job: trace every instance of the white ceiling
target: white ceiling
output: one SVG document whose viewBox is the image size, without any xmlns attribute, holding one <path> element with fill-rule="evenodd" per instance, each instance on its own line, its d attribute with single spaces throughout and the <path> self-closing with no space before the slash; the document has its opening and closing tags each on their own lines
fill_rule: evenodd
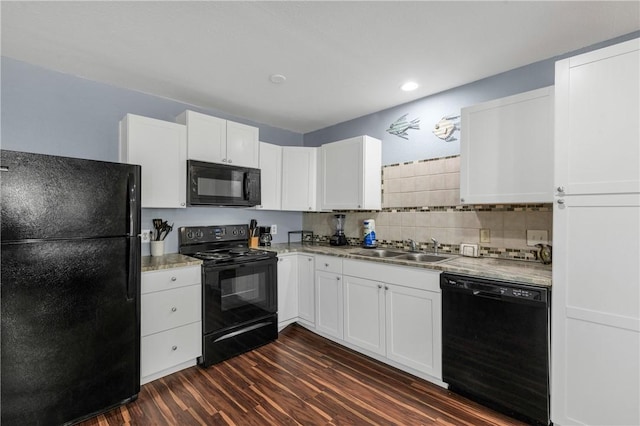
<svg viewBox="0 0 640 426">
<path fill-rule="evenodd" d="M 552 2 L 528 1 L 318 2 L 290 1 L 275 2 L 159 1 L 118 2 L 72 1 L 17 2 L 1 1 L 2 55 L 62 72 L 203 107 L 220 110 L 244 118 L 301 133 L 305 133 L 400 104 L 640 29 L 640 1 L 586 1 Z M 409 78 L 418 82 L 421 88 L 411 93 L 401 92 L 398 87 Z M 277 86 L 268 80 L 274 72 L 287 76 L 286 83 Z"/>
</svg>

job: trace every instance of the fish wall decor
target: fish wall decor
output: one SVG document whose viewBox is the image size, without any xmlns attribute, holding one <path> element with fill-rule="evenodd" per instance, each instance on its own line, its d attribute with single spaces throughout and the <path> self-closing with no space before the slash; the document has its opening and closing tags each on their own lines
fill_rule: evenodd
<svg viewBox="0 0 640 426">
<path fill-rule="evenodd" d="M 402 138 L 408 141 L 408 135 L 407 130 L 413 129 L 415 130 L 419 130 L 419 125 L 420 119 L 418 118 L 407 122 L 406 118 L 408 113 L 400 117 L 390 125 L 390 127 L 385 131 L 391 134 Z"/>
<path fill-rule="evenodd" d="M 454 132 L 459 129 L 459 122 L 453 121 L 460 118 L 460 115 L 449 115 L 443 117 L 440 121 L 436 123 L 433 132 L 435 136 L 447 142 L 458 140 L 454 136 Z"/>
</svg>

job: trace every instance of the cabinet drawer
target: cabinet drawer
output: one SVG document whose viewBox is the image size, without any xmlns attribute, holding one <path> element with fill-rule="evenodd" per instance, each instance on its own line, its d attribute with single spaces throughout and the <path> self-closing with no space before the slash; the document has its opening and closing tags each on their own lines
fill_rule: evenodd
<svg viewBox="0 0 640 426">
<path fill-rule="evenodd" d="M 148 376 L 174 366 L 201 356 L 202 338 L 201 322 L 191 324 L 148 336 L 142 338 L 141 351 L 141 377 Z"/>
<path fill-rule="evenodd" d="M 317 271 L 323 271 L 335 273 L 342 274 L 342 259 L 334 256 L 316 255 L 315 262 L 315 267 Z"/>
<path fill-rule="evenodd" d="M 176 268 L 146 272 L 142 273 L 141 282 L 141 293 L 143 294 L 165 290 L 197 284 L 201 282 L 201 266 L 188 266 L 190 267 Z"/>
<path fill-rule="evenodd" d="M 141 335 L 144 336 L 173 328 L 201 320 L 201 285 L 193 285 L 170 290 L 145 294 L 141 297 Z"/>
</svg>

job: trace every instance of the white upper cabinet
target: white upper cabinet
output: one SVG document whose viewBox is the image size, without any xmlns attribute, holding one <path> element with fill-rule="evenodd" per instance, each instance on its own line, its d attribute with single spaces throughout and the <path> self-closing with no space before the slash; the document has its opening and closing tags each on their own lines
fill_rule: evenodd
<svg viewBox="0 0 640 426">
<path fill-rule="evenodd" d="M 184 208 L 186 204 L 186 129 L 183 125 L 131 114 L 127 114 L 120 124 L 120 161 L 125 163 L 142 165 L 142 176 L 141 183 L 142 187 L 141 204 L 142 208 Z"/>
<path fill-rule="evenodd" d="M 517 203 L 551 203 L 553 199 L 553 149 L 554 131 L 553 86 L 483 103 L 462 109 L 461 114 L 461 150 L 460 195 L 462 204 Z"/>
<path fill-rule="evenodd" d="M 317 193 L 316 189 L 317 181 L 317 148 L 305 147 L 282 147 L 282 210 L 305 211 L 315 211 L 317 203 Z"/>
<path fill-rule="evenodd" d="M 234 122 L 188 110 L 186 110 L 176 118 L 176 122 L 187 126 L 187 155 L 189 159 L 208 162 L 229 164 L 254 168 L 259 168 L 259 128 Z"/>
<path fill-rule="evenodd" d="M 261 171 L 261 204 L 255 207 L 256 209 L 273 210 L 280 210 L 282 206 L 282 147 L 277 145 L 260 142 L 260 156 L 259 167 Z"/>
<path fill-rule="evenodd" d="M 230 121 L 227 121 L 227 162 L 237 165 L 254 168 L 259 168 L 259 128 Z"/>
<path fill-rule="evenodd" d="M 320 149 L 320 189 L 321 206 L 322 210 L 379 210 L 381 206 L 381 141 L 367 136 L 361 136 L 322 145 Z"/>
<path fill-rule="evenodd" d="M 639 95 L 640 91 L 638 39 L 601 50 L 593 51 L 558 63 L 556 67 L 556 110 L 557 130 L 556 137 L 559 142 L 556 151 L 555 186 L 567 195 L 640 192 L 640 118 Z"/>
</svg>

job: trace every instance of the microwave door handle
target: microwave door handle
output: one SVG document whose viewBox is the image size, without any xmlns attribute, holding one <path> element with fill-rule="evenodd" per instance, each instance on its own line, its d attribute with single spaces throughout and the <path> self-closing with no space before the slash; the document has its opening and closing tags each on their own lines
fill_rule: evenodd
<svg viewBox="0 0 640 426">
<path fill-rule="evenodd" d="M 243 175 L 243 195 L 245 200 L 248 200 L 250 197 L 249 173 L 245 172 Z"/>
</svg>

